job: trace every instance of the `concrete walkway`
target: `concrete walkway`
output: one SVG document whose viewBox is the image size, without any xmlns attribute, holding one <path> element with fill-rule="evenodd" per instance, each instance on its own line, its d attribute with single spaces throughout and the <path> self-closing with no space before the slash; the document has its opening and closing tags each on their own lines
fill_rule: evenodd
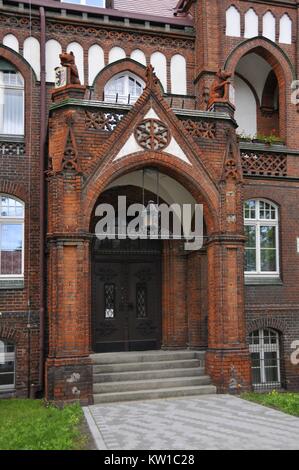
<svg viewBox="0 0 299 470">
<path fill-rule="evenodd" d="M 84 408 L 84 412 L 95 440 L 99 449 L 118 450 L 217 450 L 278 449 L 282 450 L 293 449 L 299 449 L 299 419 L 274 410 L 227 395 L 208 396 L 135 402 L 131 402 L 96 405 Z"/>
</svg>

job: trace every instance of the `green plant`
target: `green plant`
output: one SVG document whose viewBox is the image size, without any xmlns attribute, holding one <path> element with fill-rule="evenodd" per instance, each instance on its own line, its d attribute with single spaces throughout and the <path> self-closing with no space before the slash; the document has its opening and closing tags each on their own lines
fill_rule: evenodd
<svg viewBox="0 0 299 470">
<path fill-rule="evenodd" d="M 258 140 L 262 141 L 265 143 L 270 145 L 275 143 L 282 142 L 282 139 L 278 136 L 272 133 L 269 135 L 260 134 L 258 133 L 255 138 Z"/>
<path fill-rule="evenodd" d="M 83 418 L 83 413 L 79 404 L 70 405 L 60 409 L 49 403 L 38 400 L 21 400 L 14 399 L 10 400 L 0 400 L 0 450 L 66 450 L 81 449 L 85 446 L 87 439 L 80 429 Z"/>
<path fill-rule="evenodd" d="M 242 394 L 241 397 L 247 400 L 282 411 L 288 414 L 299 417 L 299 393 L 279 392 L 275 390 L 269 393 L 255 393 L 251 392 Z"/>
</svg>

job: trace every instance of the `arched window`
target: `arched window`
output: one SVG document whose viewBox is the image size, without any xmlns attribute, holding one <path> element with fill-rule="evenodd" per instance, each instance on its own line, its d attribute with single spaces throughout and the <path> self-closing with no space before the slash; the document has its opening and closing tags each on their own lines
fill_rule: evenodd
<svg viewBox="0 0 299 470">
<path fill-rule="evenodd" d="M 12 64 L 0 58 L 0 134 L 5 135 L 24 135 L 24 81 L 22 76 L 15 68 Z"/>
<path fill-rule="evenodd" d="M 278 240 L 279 236 L 278 228 L 279 224 L 278 219 L 278 210 L 276 206 L 270 202 L 265 200 L 247 200 L 244 206 L 245 232 L 247 239 L 245 250 L 245 274 L 248 276 L 263 276 L 278 277 L 279 273 Z"/>
<path fill-rule="evenodd" d="M 287 44 L 291 44 L 292 42 L 292 22 L 290 18 L 287 14 L 285 14 L 281 17 L 280 22 L 279 42 L 282 43 Z"/>
<path fill-rule="evenodd" d="M 13 389 L 15 385 L 15 347 L 13 343 L 5 341 L 0 339 L 0 390 L 6 390 Z"/>
<path fill-rule="evenodd" d="M 275 42 L 276 36 L 276 23 L 274 15 L 269 11 L 263 16 L 263 36 Z"/>
<path fill-rule="evenodd" d="M 226 14 L 226 35 L 229 36 L 236 37 L 240 37 L 241 35 L 241 23 L 240 14 L 238 10 L 233 6 L 232 6 L 227 9 Z"/>
<path fill-rule="evenodd" d="M 244 37 L 247 38 L 251 38 L 257 36 L 258 36 L 258 16 L 255 12 L 253 8 L 251 8 L 246 12 L 245 17 L 245 28 Z"/>
<path fill-rule="evenodd" d="M 186 64 L 186 60 L 181 54 L 175 54 L 171 59 L 170 68 L 171 66 L 171 92 L 174 94 L 179 94 L 183 95 L 187 94 L 187 77 Z"/>
<path fill-rule="evenodd" d="M 264 389 L 277 387 L 281 387 L 280 358 L 279 334 L 275 331 L 271 329 L 261 329 L 251 333 L 249 337 L 249 345 L 252 363 L 253 384 L 256 389 Z"/>
<path fill-rule="evenodd" d="M 24 204 L 20 201 L 8 195 L 1 194 L 0 197 L 0 278 L 18 278 L 23 277 L 24 271 Z"/>
<path fill-rule="evenodd" d="M 106 85 L 104 91 L 105 101 L 111 102 L 115 102 L 125 104 L 131 104 L 135 103 L 142 93 L 145 85 L 143 81 L 136 76 L 132 74 L 126 73 L 120 73 L 112 78 Z"/>
</svg>

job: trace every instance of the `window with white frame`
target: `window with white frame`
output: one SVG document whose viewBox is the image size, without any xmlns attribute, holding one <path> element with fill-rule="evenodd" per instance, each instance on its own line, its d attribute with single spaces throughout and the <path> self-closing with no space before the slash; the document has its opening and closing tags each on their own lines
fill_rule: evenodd
<svg viewBox="0 0 299 470">
<path fill-rule="evenodd" d="M 235 6 L 230 6 L 226 11 L 226 36 L 239 37 L 241 36 L 241 17 L 239 12 Z"/>
<path fill-rule="evenodd" d="M 22 278 L 24 273 L 24 204 L 20 201 L 10 196 L 6 195 L 0 194 L 0 278 Z"/>
<path fill-rule="evenodd" d="M 279 252 L 278 248 L 279 232 L 278 208 L 272 202 L 265 200 L 257 200 L 253 199 L 245 202 L 244 207 L 245 233 L 247 239 L 245 249 L 245 272 L 246 276 L 268 276 L 279 277 Z"/>
<path fill-rule="evenodd" d="M 251 355 L 252 364 L 253 384 L 255 388 L 266 388 L 281 387 L 280 357 L 279 333 L 274 330 L 270 329 L 261 329 L 251 333 L 249 337 L 249 347 Z"/>
<path fill-rule="evenodd" d="M 105 8 L 107 3 L 106 0 L 60 0 L 64 3 L 80 4 L 81 5 L 92 6 L 96 7 Z"/>
<path fill-rule="evenodd" d="M 0 134 L 5 135 L 24 135 L 24 81 L 22 75 L 12 68 L 7 62 L 0 60 Z"/>
<path fill-rule="evenodd" d="M 127 73 L 123 73 L 117 75 L 110 80 L 105 86 L 104 93 L 105 101 L 110 102 L 115 102 L 123 104 L 134 104 L 142 93 L 145 86 L 144 82 L 137 77 L 132 74 Z"/>
<path fill-rule="evenodd" d="M 5 341 L 0 339 L 0 390 L 4 390 L 13 389 L 15 385 L 15 347 L 13 343 Z"/>
</svg>

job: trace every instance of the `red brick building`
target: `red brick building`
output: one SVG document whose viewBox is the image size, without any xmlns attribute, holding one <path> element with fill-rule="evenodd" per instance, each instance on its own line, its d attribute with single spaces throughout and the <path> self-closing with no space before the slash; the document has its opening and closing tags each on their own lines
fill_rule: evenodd
<svg viewBox="0 0 299 470">
<path fill-rule="evenodd" d="M 278 1 L 210 0 L 80 0 L 64 3 L 53 0 L 2 0 L 0 8 L 0 368 L 0 396 L 33 396 L 44 391 L 46 399 L 92 401 L 92 352 L 169 349 L 205 351 L 205 369 L 219 392 L 263 388 L 299 389 L 298 343 L 299 339 L 299 157 L 298 136 L 299 6 L 295 0 Z M 204 213 L 204 245 L 199 251 L 186 251 L 183 240 L 99 240 L 95 237 L 96 207 L 103 202 L 115 205 L 119 195 L 125 195 L 130 203 L 148 203 L 154 199 L 170 204 L 202 204 Z M 59 54 L 73 51 L 81 84 L 55 86 L 55 68 L 60 66 Z M 229 76 L 230 84 L 219 88 L 215 86 L 219 67 Z M 229 96 L 220 95 L 225 88 Z"/>
</svg>

